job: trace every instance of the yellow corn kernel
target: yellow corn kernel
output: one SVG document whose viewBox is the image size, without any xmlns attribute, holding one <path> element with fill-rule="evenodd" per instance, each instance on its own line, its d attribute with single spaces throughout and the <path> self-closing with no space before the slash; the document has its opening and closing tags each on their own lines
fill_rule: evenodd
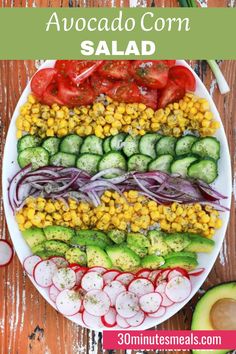
<svg viewBox="0 0 236 354">
<path fill-rule="evenodd" d="M 117 128 L 112 127 L 110 130 L 110 134 L 114 136 L 115 135 L 119 133 L 117 132 L 119 132 Z"/>
<path fill-rule="evenodd" d="M 32 227 L 32 223 L 30 221 L 26 221 L 25 225 L 24 223 L 24 228 L 27 229 L 28 229 Z"/>
<path fill-rule="evenodd" d="M 45 207 L 45 211 L 48 213 L 52 213 L 56 211 L 54 210 L 56 210 L 54 205 L 52 204 L 54 203 L 48 202 Z"/>
<path fill-rule="evenodd" d="M 150 214 L 152 220 L 157 221 L 159 221 L 160 217 L 160 213 L 157 211 L 152 211 Z"/>
<path fill-rule="evenodd" d="M 16 213 L 16 219 L 18 224 L 24 224 L 25 220 L 24 216 L 23 215 L 18 213 L 17 215 Z"/>
<path fill-rule="evenodd" d="M 33 219 L 35 214 L 35 209 L 29 208 L 31 209 L 28 209 L 27 215 L 28 219 Z"/>
<path fill-rule="evenodd" d="M 178 207 L 176 210 L 176 215 L 178 216 L 182 215 L 183 211 L 184 211 L 182 207 Z"/>
<path fill-rule="evenodd" d="M 217 219 L 215 224 L 215 228 L 217 228 L 217 229 L 222 227 L 222 220 L 221 219 Z"/>
<path fill-rule="evenodd" d="M 208 223 L 210 221 L 210 217 L 206 214 L 201 217 L 201 221 L 204 223 Z"/>
</svg>

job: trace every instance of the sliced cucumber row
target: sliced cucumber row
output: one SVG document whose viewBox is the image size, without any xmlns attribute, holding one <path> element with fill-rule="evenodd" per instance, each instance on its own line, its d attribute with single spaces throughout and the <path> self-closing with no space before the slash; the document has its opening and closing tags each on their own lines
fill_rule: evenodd
<svg viewBox="0 0 236 354">
<path fill-rule="evenodd" d="M 198 138 L 191 135 L 187 135 L 178 139 L 174 137 L 164 136 L 154 133 L 149 133 L 141 137 L 135 137 L 122 133 L 104 139 L 104 140 L 93 135 L 88 136 L 84 139 L 77 135 L 69 135 L 62 139 L 51 137 L 43 141 L 38 137 L 27 135 L 21 138 L 18 142 L 18 160 L 20 167 L 24 167 L 31 162 L 34 169 L 48 164 L 58 166 L 71 167 L 75 166 L 86 171 L 92 175 L 105 169 L 114 168 L 127 171 L 139 171 L 141 172 L 157 170 L 182 176 L 200 179 L 208 183 L 213 182 L 217 176 L 217 161 L 220 156 L 220 144 L 218 140 L 212 137 Z M 116 177 L 119 173 L 112 173 L 104 176 L 108 178 Z"/>
</svg>

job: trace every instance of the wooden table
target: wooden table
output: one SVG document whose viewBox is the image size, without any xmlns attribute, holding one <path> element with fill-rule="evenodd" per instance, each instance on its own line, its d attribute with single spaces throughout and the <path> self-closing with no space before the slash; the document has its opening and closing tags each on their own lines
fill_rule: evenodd
<svg viewBox="0 0 236 354">
<path fill-rule="evenodd" d="M 102 335 L 93 331 L 89 331 L 74 324 L 55 311 L 39 294 L 23 271 L 18 259 L 15 255 L 13 261 L 8 267 L 0 269 L 0 354 L 82 354 L 86 353 L 93 354 L 103 353 L 102 346 Z M 235 196 L 233 197 L 231 216 L 229 227 L 222 249 L 215 265 L 203 287 L 191 301 L 176 315 L 158 327 L 158 329 L 189 329 L 194 305 L 204 291 L 210 287 L 219 283 L 236 279 L 236 244 L 235 231 L 236 227 L 235 210 Z M 236 148 L 235 144 L 236 138 L 236 61 L 225 61 L 220 64 L 222 70 L 231 88 L 231 92 L 225 96 L 220 95 L 213 76 L 205 62 L 191 61 L 190 63 L 195 69 L 212 95 L 223 121 L 229 142 L 234 174 L 236 170 Z M 40 62 L 28 61 L 0 61 L 0 114 L 1 122 L 0 151 L 2 155 L 9 123 L 15 106 L 27 82 L 38 66 Z M 120 7 L 135 3 L 139 6 L 161 6 L 170 7 L 177 6 L 177 1 L 171 0 L 139 0 L 135 1 L 121 0 L 68 0 L 1 0 L 1 7 L 49 6 L 61 7 L 73 6 L 88 7 L 101 6 L 105 7 L 114 6 Z M 217 7 L 235 6 L 235 0 L 208 0 L 208 6 Z M 1 201 L 0 208 L 1 238 L 9 238 L 4 216 L 3 206 Z"/>
</svg>

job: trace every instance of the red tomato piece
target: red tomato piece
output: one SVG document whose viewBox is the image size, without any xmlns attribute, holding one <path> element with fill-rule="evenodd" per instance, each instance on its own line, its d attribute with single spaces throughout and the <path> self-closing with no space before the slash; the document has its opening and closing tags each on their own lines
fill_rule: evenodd
<svg viewBox="0 0 236 354">
<path fill-rule="evenodd" d="M 116 100 L 120 102 L 124 102 L 129 103 L 139 102 L 140 98 L 140 91 L 138 87 L 135 83 L 131 82 L 118 82 L 113 85 L 113 86 L 107 93 L 107 95 Z"/>
<path fill-rule="evenodd" d="M 67 106 L 72 107 L 77 106 L 92 104 L 95 98 L 95 95 L 93 90 L 88 82 L 84 82 L 78 86 L 73 85 L 67 80 L 63 79 L 59 79 L 58 92 L 58 96 Z"/>
<path fill-rule="evenodd" d="M 170 67 L 174 66 L 176 62 L 176 60 L 162 60 Z"/>
<path fill-rule="evenodd" d="M 99 66 L 104 62 L 102 61 L 89 61 L 83 60 L 85 61 L 76 60 L 72 60 L 68 65 L 67 69 L 66 70 L 66 74 L 69 76 L 73 83 L 77 85 L 81 83 L 87 79 L 93 72 L 97 70 Z"/>
<path fill-rule="evenodd" d="M 169 76 L 170 80 L 174 81 L 176 84 L 182 87 L 186 90 L 193 91 L 195 91 L 196 87 L 196 81 L 193 74 L 192 73 L 188 68 L 180 65 L 179 65 L 171 68 L 170 68 L 169 72 Z"/>
<path fill-rule="evenodd" d="M 185 95 L 185 90 L 183 87 L 179 86 L 174 82 L 173 81 L 169 81 L 165 88 L 161 91 L 160 97 L 159 99 L 158 106 L 159 108 L 163 108 L 167 106 L 168 104 L 173 102 L 178 101 Z"/>
<path fill-rule="evenodd" d="M 44 92 L 41 101 L 42 103 L 46 104 L 52 106 L 50 105 L 57 103 L 55 104 L 63 105 L 64 103 L 58 96 L 58 88 L 57 83 L 52 83 L 54 84 L 50 84 Z"/>
<path fill-rule="evenodd" d="M 105 94 L 113 87 L 114 83 L 114 81 L 110 80 L 107 78 L 101 76 L 97 73 L 96 72 L 91 75 L 90 80 L 91 85 L 96 95 L 98 95 L 102 93 Z"/>
<path fill-rule="evenodd" d="M 108 61 L 104 61 L 104 63 L 99 67 L 98 71 L 103 77 L 121 80 L 127 79 L 129 78 L 130 62 L 131 61 L 125 60 L 112 60 Z"/>
<path fill-rule="evenodd" d="M 147 106 L 152 108 L 155 110 L 157 107 L 157 100 L 158 96 L 157 91 L 156 89 L 152 89 L 139 86 L 140 94 L 139 102 L 143 103 Z"/>
<path fill-rule="evenodd" d="M 57 60 L 55 64 L 54 68 L 57 69 L 58 73 L 64 76 L 66 76 L 66 74 L 69 64 L 73 61 L 71 60 Z"/>
<path fill-rule="evenodd" d="M 57 70 L 53 68 L 46 68 L 38 71 L 33 77 L 31 81 L 31 89 L 34 94 L 40 99 L 47 88 L 54 80 L 56 76 L 57 72 Z"/>
<path fill-rule="evenodd" d="M 169 68 L 167 64 L 163 61 L 147 60 L 143 60 L 145 61 L 137 60 L 139 61 L 134 61 L 131 63 L 131 67 L 130 72 L 133 78 L 140 84 L 147 87 L 157 89 L 161 89 L 165 87 L 167 83 L 168 79 L 168 74 Z"/>
</svg>

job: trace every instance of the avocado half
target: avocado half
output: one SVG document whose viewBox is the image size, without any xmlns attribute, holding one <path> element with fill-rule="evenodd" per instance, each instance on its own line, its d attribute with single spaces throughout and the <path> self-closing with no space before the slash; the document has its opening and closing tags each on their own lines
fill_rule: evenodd
<svg viewBox="0 0 236 354">
<path fill-rule="evenodd" d="M 236 330 L 236 315 L 232 315 L 236 313 L 236 282 L 229 282 L 214 287 L 207 291 L 197 304 L 193 314 L 191 328 L 193 330 Z M 214 351 L 214 354 L 226 354 L 229 350 L 221 350 L 208 351 L 200 350 L 193 350 L 192 353 L 195 354 L 212 354 Z"/>
</svg>

